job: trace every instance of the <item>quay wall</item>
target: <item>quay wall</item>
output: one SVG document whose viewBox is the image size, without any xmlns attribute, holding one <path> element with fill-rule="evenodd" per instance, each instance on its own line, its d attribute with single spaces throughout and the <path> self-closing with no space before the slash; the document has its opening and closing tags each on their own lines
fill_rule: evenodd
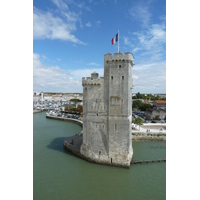
<svg viewBox="0 0 200 200">
<path fill-rule="evenodd" d="M 33 114 L 42 112 L 42 110 L 33 110 Z"/>
<path fill-rule="evenodd" d="M 132 141 L 166 141 L 166 136 L 133 136 L 132 134 Z"/>
<path fill-rule="evenodd" d="M 59 120 L 72 122 L 77 124 L 82 127 L 83 127 L 83 122 L 82 121 L 70 118 L 66 118 L 54 116 L 52 116 L 48 114 L 46 114 L 46 118 L 55 119 Z"/>
</svg>

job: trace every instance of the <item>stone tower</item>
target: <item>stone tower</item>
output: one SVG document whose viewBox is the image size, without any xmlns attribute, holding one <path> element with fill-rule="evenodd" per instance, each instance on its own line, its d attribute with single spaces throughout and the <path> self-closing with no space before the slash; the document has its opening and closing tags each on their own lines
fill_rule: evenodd
<svg viewBox="0 0 200 200">
<path fill-rule="evenodd" d="M 132 53 L 119 53 L 109 54 L 104 55 L 104 77 L 99 77 L 98 73 L 95 72 L 91 74 L 91 77 L 84 78 L 82 79 L 83 91 L 83 142 L 81 148 L 81 154 L 89 160 L 94 162 L 120 166 L 129 167 L 133 154 L 131 132 L 132 110 L 132 68 L 134 60 Z"/>
</svg>

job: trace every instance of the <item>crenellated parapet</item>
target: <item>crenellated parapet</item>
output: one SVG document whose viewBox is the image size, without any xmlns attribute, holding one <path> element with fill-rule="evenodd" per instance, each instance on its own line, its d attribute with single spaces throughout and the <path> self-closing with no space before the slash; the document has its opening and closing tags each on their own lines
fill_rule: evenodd
<svg viewBox="0 0 200 200">
<path fill-rule="evenodd" d="M 102 85 L 104 81 L 104 77 L 100 77 L 99 79 L 94 79 L 91 77 L 85 77 L 87 78 L 83 77 L 82 80 L 82 86 L 89 85 Z"/>
<path fill-rule="evenodd" d="M 125 52 L 124 54 L 121 52 L 117 53 L 113 53 L 115 54 L 113 56 L 112 53 L 105 54 L 104 57 L 104 62 L 106 63 L 117 62 L 121 61 L 119 62 L 123 62 L 130 63 L 133 67 L 134 61 L 134 59 L 132 53 L 128 52 Z"/>
</svg>

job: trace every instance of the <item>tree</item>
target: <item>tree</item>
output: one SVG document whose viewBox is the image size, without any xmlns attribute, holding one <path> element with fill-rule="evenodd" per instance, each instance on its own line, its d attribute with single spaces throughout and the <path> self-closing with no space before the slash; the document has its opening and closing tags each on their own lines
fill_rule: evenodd
<svg viewBox="0 0 200 200">
<path fill-rule="evenodd" d="M 153 107 L 149 104 L 142 103 L 140 100 L 134 100 L 132 106 L 132 108 L 138 108 L 142 111 L 146 111 L 147 108 L 151 108 Z"/>
<path fill-rule="evenodd" d="M 82 102 L 82 100 L 78 99 L 77 99 L 73 98 L 75 99 L 70 99 L 70 102 L 76 102 L 74 103 L 78 102 Z"/>
<path fill-rule="evenodd" d="M 155 118 L 155 120 L 160 120 L 160 119 L 159 115 L 156 115 Z"/>
<path fill-rule="evenodd" d="M 76 111 L 80 113 L 84 112 L 83 111 L 83 106 L 82 105 L 78 105 Z"/>
<path fill-rule="evenodd" d="M 132 106 L 134 108 L 139 108 L 140 110 L 140 106 L 141 107 L 143 103 L 139 100 L 134 100 Z"/>
<path fill-rule="evenodd" d="M 71 106 L 65 106 L 65 112 L 68 111 L 69 111 L 70 107 Z"/>
<path fill-rule="evenodd" d="M 137 99 L 141 99 L 142 97 L 142 95 L 138 92 L 136 95 Z"/>
<path fill-rule="evenodd" d="M 153 107 L 149 104 L 144 104 L 146 103 L 142 104 L 141 105 L 139 108 L 141 111 L 146 111 L 147 108 L 151 108 Z"/>
<path fill-rule="evenodd" d="M 135 118 L 135 119 L 134 123 L 138 125 L 139 125 L 139 131 L 140 129 L 140 125 L 144 124 L 143 123 L 142 119 L 140 118 Z"/>
</svg>

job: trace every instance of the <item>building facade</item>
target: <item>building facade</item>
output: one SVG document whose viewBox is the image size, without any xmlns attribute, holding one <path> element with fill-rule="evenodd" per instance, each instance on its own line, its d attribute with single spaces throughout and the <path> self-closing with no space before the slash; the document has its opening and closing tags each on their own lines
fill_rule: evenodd
<svg viewBox="0 0 200 200">
<path fill-rule="evenodd" d="M 99 163 L 129 167 L 133 154 L 131 131 L 132 111 L 132 68 L 134 60 L 132 53 L 120 53 L 122 52 L 113 54 L 109 53 L 104 56 L 104 77 L 99 77 L 98 73 L 95 72 L 90 75 L 92 77 L 82 78 L 83 94 L 83 142 L 81 148 L 81 154 L 85 156 L 89 160 Z"/>
<path fill-rule="evenodd" d="M 154 106 L 157 107 L 161 107 L 165 108 L 166 106 L 166 100 L 155 100 L 154 102 Z"/>
</svg>

